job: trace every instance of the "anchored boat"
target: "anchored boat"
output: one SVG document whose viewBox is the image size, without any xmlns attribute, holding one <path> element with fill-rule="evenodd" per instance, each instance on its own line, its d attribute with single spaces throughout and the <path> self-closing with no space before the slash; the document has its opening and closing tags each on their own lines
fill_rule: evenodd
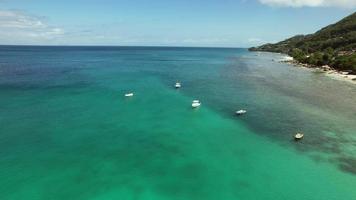
<svg viewBox="0 0 356 200">
<path fill-rule="evenodd" d="M 176 89 L 181 88 L 181 83 L 179 82 L 178 81 L 175 85 L 175 87 Z"/>
<path fill-rule="evenodd" d="M 246 113 L 248 111 L 244 110 L 240 110 L 236 111 L 237 116 L 238 115 L 242 115 Z"/>
<path fill-rule="evenodd" d="M 193 100 L 192 105 L 193 108 L 196 108 L 200 106 L 201 104 L 202 103 L 198 100 Z"/>
<path fill-rule="evenodd" d="M 304 136 L 304 134 L 302 133 L 296 133 L 294 137 L 296 139 L 294 140 L 299 140 L 303 138 Z"/>
<path fill-rule="evenodd" d="M 125 97 L 131 97 L 135 94 L 131 93 L 127 93 L 126 95 L 125 93 Z"/>
</svg>

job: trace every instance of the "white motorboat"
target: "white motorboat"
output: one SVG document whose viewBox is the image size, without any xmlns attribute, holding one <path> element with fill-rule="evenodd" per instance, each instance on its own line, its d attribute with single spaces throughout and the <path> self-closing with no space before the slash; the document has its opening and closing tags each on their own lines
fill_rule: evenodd
<svg viewBox="0 0 356 200">
<path fill-rule="evenodd" d="M 304 136 L 304 134 L 302 133 L 296 133 L 294 137 L 296 139 L 294 140 L 299 140 L 303 138 Z"/>
<path fill-rule="evenodd" d="M 178 82 L 175 84 L 175 88 L 178 88 L 176 89 L 181 88 L 181 84 L 182 83 Z"/>
<path fill-rule="evenodd" d="M 131 97 L 135 94 L 131 93 L 127 93 L 126 95 L 125 93 L 125 97 Z"/>
<path fill-rule="evenodd" d="M 201 104 L 202 103 L 198 100 L 193 100 L 192 105 L 193 108 L 196 108 L 200 106 Z"/>
<path fill-rule="evenodd" d="M 237 115 L 242 115 L 248 112 L 245 110 L 239 110 L 237 111 L 236 112 Z"/>
</svg>

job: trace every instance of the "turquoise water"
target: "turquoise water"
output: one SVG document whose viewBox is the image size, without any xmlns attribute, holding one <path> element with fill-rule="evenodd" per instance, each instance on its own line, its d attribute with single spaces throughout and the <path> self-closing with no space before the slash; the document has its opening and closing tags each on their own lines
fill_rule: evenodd
<svg viewBox="0 0 356 200">
<path fill-rule="evenodd" d="M 261 54 L 251 53 L 244 49 L 174 48 L 108 47 L 10 47 L 2 46 L 0 51 L 0 197 L 5 200 L 23 200 L 74 199 L 79 200 L 128 199 L 208 199 L 321 200 L 356 199 L 356 86 L 349 83 L 330 79 L 322 74 L 276 62 L 282 55 L 265 53 Z M 306 134 L 304 140 L 296 143 L 291 136 L 299 130 Z M 193 99 L 200 99 L 203 105 L 197 110 L 190 109 Z M 236 117 L 233 112 L 244 107 L 249 112 L 241 117 Z M 183 86 L 179 91 L 172 88 L 178 79 Z M 123 96 L 128 91 L 133 91 L 136 95 L 130 99 Z"/>
</svg>

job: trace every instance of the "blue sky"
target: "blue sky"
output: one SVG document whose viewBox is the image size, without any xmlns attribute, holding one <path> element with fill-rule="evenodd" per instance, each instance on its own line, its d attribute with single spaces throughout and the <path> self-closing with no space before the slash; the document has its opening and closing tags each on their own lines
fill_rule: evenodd
<svg viewBox="0 0 356 200">
<path fill-rule="evenodd" d="M 311 33 L 352 13 L 356 7 L 356 0 L 203 0 L 85 0 L 0 0 L 0 44 L 70 45 L 121 45 L 156 46 L 210 46 L 233 47 L 247 47 L 261 44 L 267 42 L 275 42 L 297 34 Z"/>
</svg>

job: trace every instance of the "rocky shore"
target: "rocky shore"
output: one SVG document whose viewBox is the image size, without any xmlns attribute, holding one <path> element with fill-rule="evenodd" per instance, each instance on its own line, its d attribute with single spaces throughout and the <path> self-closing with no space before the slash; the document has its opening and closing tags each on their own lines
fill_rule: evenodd
<svg viewBox="0 0 356 200">
<path fill-rule="evenodd" d="M 351 82 L 351 83 L 356 84 L 356 75 L 352 74 L 351 75 L 349 71 L 340 71 L 333 68 L 327 65 L 321 66 L 321 67 L 308 64 L 304 63 L 301 63 L 297 61 L 291 57 L 286 57 L 286 59 L 280 61 L 280 62 L 285 63 L 287 63 L 297 67 L 301 67 L 310 69 L 315 71 L 322 72 L 323 72 L 328 76 L 335 79 L 340 80 Z"/>
</svg>

